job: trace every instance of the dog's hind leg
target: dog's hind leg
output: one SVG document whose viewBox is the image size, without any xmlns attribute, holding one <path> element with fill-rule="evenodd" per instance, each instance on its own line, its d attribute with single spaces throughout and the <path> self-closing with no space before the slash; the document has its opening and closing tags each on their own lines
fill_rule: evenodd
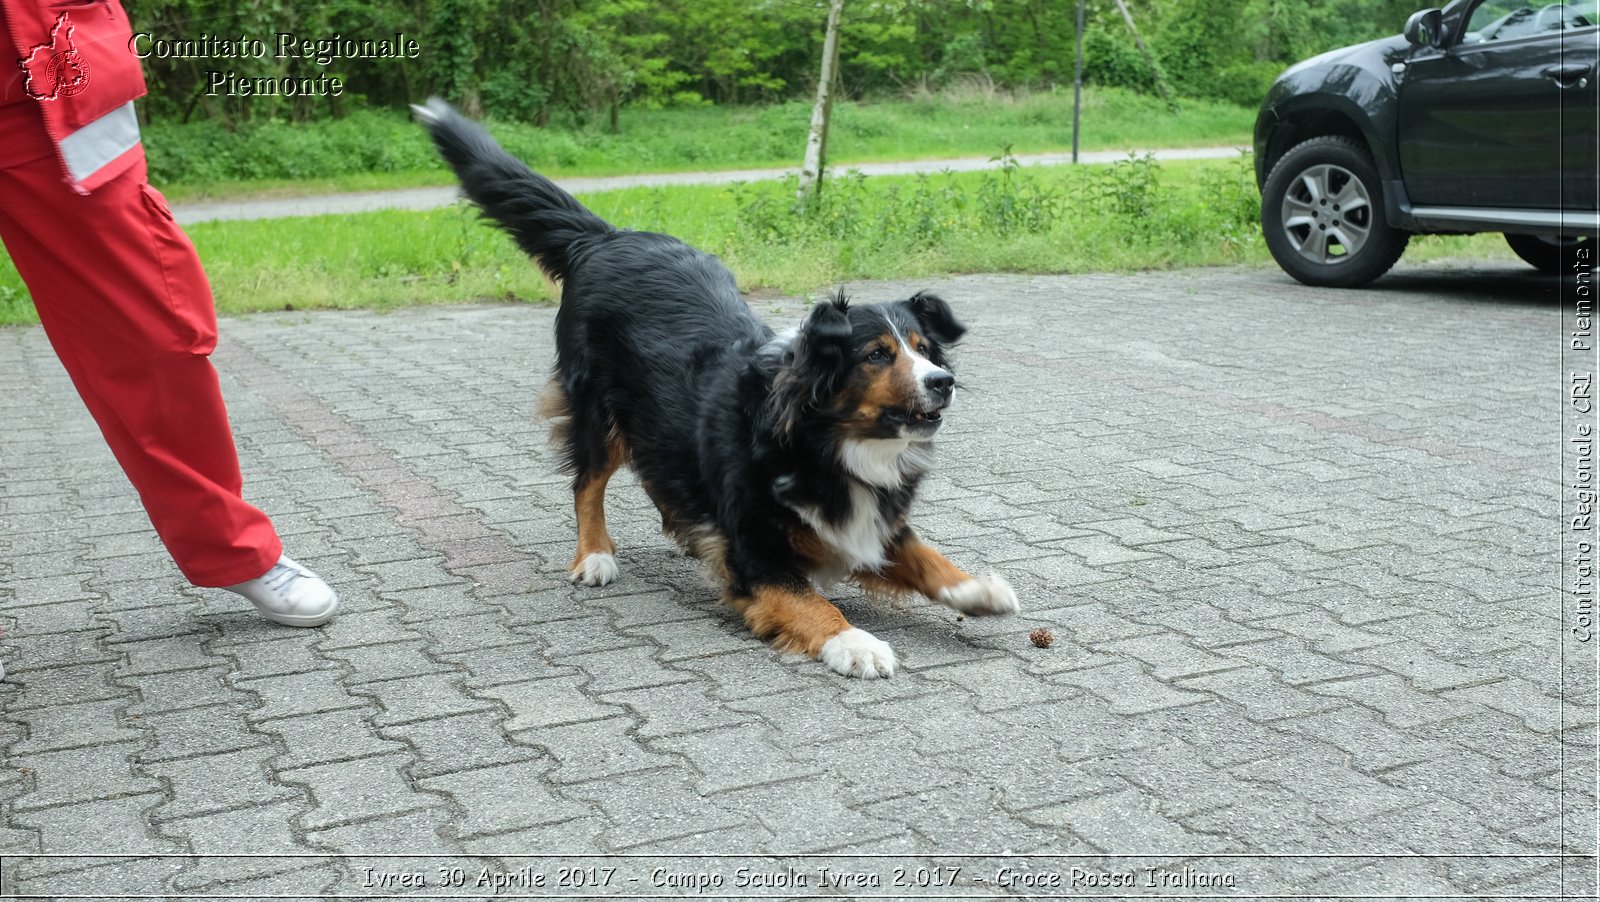
<svg viewBox="0 0 1600 902">
<path fill-rule="evenodd" d="M 615 556 L 616 546 L 607 529 L 604 510 L 605 492 L 610 478 L 625 459 L 625 450 L 621 440 L 613 436 L 608 445 L 605 458 L 599 467 L 582 472 L 573 480 L 578 539 L 577 549 L 570 571 L 570 580 L 589 586 L 602 586 L 615 580 L 620 572 Z"/>
<path fill-rule="evenodd" d="M 779 651 L 806 654 L 844 675 L 863 678 L 890 677 L 896 666 L 896 658 L 889 645 L 863 630 L 851 626 L 838 608 L 811 587 L 756 586 L 750 596 L 730 599 L 755 635 L 768 640 Z"/>
</svg>

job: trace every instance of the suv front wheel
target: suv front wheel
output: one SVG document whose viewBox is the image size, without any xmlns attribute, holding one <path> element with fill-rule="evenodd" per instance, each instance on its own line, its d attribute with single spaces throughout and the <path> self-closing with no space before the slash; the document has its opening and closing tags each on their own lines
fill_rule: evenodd
<svg viewBox="0 0 1600 902">
<path fill-rule="evenodd" d="M 1263 185 L 1261 214 L 1265 240 L 1275 260 L 1286 272 L 1304 284 L 1322 287 L 1355 287 L 1369 282 L 1387 272 L 1402 255 L 1410 234 L 1391 228 L 1384 218 L 1380 179 L 1370 155 L 1357 143 L 1341 136 L 1320 136 L 1295 145 L 1276 162 Z"/>
</svg>

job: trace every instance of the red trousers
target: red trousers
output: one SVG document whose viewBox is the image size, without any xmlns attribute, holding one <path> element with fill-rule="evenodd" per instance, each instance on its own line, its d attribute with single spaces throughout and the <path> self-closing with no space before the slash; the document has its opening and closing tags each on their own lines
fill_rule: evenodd
<svg viewBox="0 0 1600 902">
<path fill-rule="evenodd" d="M 208 282 L 192 244 L 173 219 L 164 198 L 146 183 L 145 161 L 85 197 L 72 190 L 32 103 L 0 103 L 0 238 L 29 289 L 46 334 L 119 463 L 137 491 L 155 529 L 184 575 L 197 586 L 237 585 L 264 574 L 281 556 L 281 543 L 266 514 L 242 500 L 239 463 L 216 372 L 208 358 L 217 340 L 216 316 Z"/>
</svg>

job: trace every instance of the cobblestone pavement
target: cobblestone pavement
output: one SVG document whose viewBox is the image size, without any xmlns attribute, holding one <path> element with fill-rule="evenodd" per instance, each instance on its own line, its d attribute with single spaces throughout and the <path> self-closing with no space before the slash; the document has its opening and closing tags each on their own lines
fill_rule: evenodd
<svg viewBox="0 0 1600 902">
<path fill-rule="evenodd" d="M 342 589 L 343 615 L 320 631 L 273 627 L 226 593 L 188 588 L 171 565 L 37 329 L 0 330 L 0 599 L 7 680 L 0 684 L 0 891 L 44 896 L 138 894 L 306 897 L 392 893 L 502 895 L 617 893 L 817 895 L 1060 894 L 1540 897 L 1594 892 L 1593 857 L 1595 843 L 1593 650 L 1561 640 L 1562 318 L 1553 283 L 1499 263 L 1481 270 L 1406 267 L 1366 291 L 1313 291 L 1268 268 L 1056 277 L 984 276 L 850 286 L 865 301 L 936 288 L 973 327 L 955 362 L 966 388 L 940 439 L 941 468 L 918 504 L 919 529 L 967 569 L 1004 573 L 1022 596 L 1022 617 L 962 621 L 929 603 L 884 607 L 841 593 L 852 621 L 892 643 L 904 665 L 891 681 L 853 681 L 755 642 L 663 537 L 638 485 L 618 477 L 609 504 L 625 575 L 613 587 L 574 590 L 562 574 L 574 543 L 570 496 L 531 412 L 552 356 L 552 308 L 517 306 L 255 316 L 225 321 L 218 363 L 239 437 L 249 497 L 273 514 L 291 552 Z M 756 300 L 775 324 L 797 320 L 802 300 Z M 740 866 L 777 888 L 735 888 Z M 1027 635 L 1050 626 L 1055 645 L 1036 649 Z M 865 885 L 821 887 L 823 873 Z"/>
</svg>

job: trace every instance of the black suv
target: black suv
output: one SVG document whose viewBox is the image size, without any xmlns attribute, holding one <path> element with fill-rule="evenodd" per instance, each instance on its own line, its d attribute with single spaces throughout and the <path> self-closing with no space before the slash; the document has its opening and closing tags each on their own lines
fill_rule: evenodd
<svg viewBox="0 0 1600 902">
<path fill-rule="evenodd" d="M 1600 52 L 1600 0 L 1527 6 L 1521 0 L 1456 0 L 1443 8 L 1418 11 L 1406 22 L 1404 34 L 1326 53 L 1285 70 L 1272 86 L 1256 121 L 1254 146 L 1265 239 L 1276 261 L 1295 279 L 1317 286 L 1357 286 L 1379 277 L 1399 259 L 1412 233 L 1502 232 L 1517 255 L 1543 270 L 1558 271 L 1590 256 L 1600 227 L 1600 127 Z"/>
</svg>

